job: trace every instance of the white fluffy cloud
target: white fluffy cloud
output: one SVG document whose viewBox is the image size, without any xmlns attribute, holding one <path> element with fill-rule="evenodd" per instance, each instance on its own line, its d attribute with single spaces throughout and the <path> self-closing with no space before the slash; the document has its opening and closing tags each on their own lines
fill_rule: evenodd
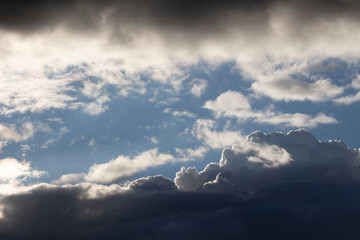
<svg viewBox="0 0 360 240">
<path fill-rule="evenodd" d="M 148 168 L 157 166 L 162 165 L 168 162 L 174 161 L 175 159 L 171 154 L 159 153 L 157 148 L 150 150 L 146 151 L 132 158 L 127 156 L 123 156 L 121 155 L 114 159 L 106 163 L 100 164 L 95 164 L 91 167 L 89 171 L 85 177 L 86 180 L 91 182 L 106 183 L 110 183 L 118 180 L 132 175 L 137 172 L 142 171 Z"/>
<path fill-rule="evenodd" d="M 203 106 L 205 108 L 212 110 L 215 114 L 217 116 L 223 116 L 221 115 L 230 116 L 236 116 L 240 119 L 243 118 L 245 119 L 252 116 L 253 115 L 250 104 L 247 98 L 240 93 L 238 92 L 229 90 L 225 92 L 220 95 L 214 100 L 210 100 L 206 102 Z"/>
<path fill-rule="evenodd" d="M 251 105 L 245 96 L 238 92 L 232 91 L 228 91 L 221 94 L 214 100 L 209 100 L 202 106 L 212 111 L 217 118 L 222 117 L 234 117 L 240 120 L 247 120 L 251 119 L 259 123 L 264 123 L 276 125 L 283 125 L 295 127 L 315 127 L 319 124 L 332 124 L 337 122 L 335 118 L 326 115 L 320 112 L 317 116 L 311 116 L 306 114 L 300 113 L 295 113 L 291 114 L 281 113 L 275 112 L 269 109 L 258 111 L 251 109 Z"/>
<path fill-rule="evenodd" d="M 31 167 L 30 162 L 23 161 L 19 161 L 13 158 L 6 158 L 0 160 L 0 195 L 12 194 L 26 189 L 26 186 L 23 184 L 25 180 L 33 178 L 38 178 L 46 173 L 45 172 L 36 170 Z"/>
<path fill-rule="evenodd" d="M 13 158 L 6 158 L 0 160 L 0 178 L 2 181 L 11 179 L 15 179 L 21 177 L 39 177 L 43 172 L 31 169 L 30 164 L 29 162 L 20 162 L 17 160 Z"/>
</svg>

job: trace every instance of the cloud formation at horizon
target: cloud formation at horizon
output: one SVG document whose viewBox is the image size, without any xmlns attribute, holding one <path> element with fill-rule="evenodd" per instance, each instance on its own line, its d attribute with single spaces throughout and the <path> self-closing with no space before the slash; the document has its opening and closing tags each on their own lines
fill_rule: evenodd
<svg viewBox="0 0 360 240">
<path fill-rule="evenodd" d="M 2 212 L 0 235 L 4 237 L 12 235 L 16 238 L 45 238 L 50 236 L 87 238 L 96 239 L 100 238 L 109 239 L 122 236 L 127 237 L 168 238 L 180 235 L 183 228 L 187 229 L 189 238 L 203 238 L 216 239 L 226 232 L 226 236 L 231 237 L 245 236 L 259 238 L 266 233 L 255 233 L 256 226 L 265 226 L 267 236 L 292 236 L 292 231 L 275 228 L 280 223 L 295 231 L 302 229 L 301 224 L 306 224 L 305 232 L 295 236 L 300 237 L 307 235 L 312 238 L 318 235 L 310 230 L 314 227 L 326 228 L 334 224 L 352 231 L 356 214 L 360 209 L 352 208 L 353 214 L 347 215 L 351 209 L 347 204 L 359 198 L 359 167 L 360 155 L 358 150 L 349 149 L 345 144 L 339 141 L 320 142 L 307 131 L 301 129 L 292 131 L 285 135 L 280 133 L 265 134 L 259 131 L 248 135 L 243 142 L 230 148 L 224 149 L 219 163 L 209 163 L 201 173 L 192 168 L 182 168 L 176 175 L 174 182 L 162 176 L 151 176 L 134 180 L 125 186 L 114 184 L 108 186 L 90 183 L 69 184 L 65 185 L 37 184 L 20 192 L 3 196 L 1 200 Z M 340 235 L 351 236 L 351 232 L 345 232 L 335 229 L 322 236 Z M 326 203 L 319 200 L 318 196 L 327 197 Z M 135 231 L 137 225 L 142 227 L 142 231 Z M 343 223 L 336 221 L 339 217 L 344 219 Z M 339 193 L 343 197 L 339 204 Z M 287 207 L 279 207 L 278 203 L 283 204 Z M 262 213 L 256 211 L 260 206 Z M 335 202 L 338 210 L 333 209 Z M 296 222 L 287 221 L 296 218 Z M 304 209 L 301 214 L 297 209 Z M 323 211 L 329 212 L 324 216 Z"/>
</svg>

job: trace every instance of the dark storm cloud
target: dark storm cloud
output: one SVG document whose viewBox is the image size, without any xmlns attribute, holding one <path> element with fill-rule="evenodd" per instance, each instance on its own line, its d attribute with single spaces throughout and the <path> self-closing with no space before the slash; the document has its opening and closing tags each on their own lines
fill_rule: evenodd
<svg viewBox="0 0 360 240">
<path fill-rule="evenodd" d="M 188 1 L 147 0 L 124 1 L 107 0 L 103 1 L 69 0 L 60 1 L 42 0 L 31 1 L 17 0 L 13 1 L 1 1 L 0 12 L 0 28 L 25 33 L 30 33 L 43 30 L 49 30 L 61 26 L 79 31 L 95 31 L 101 28 L 108 27 L 112 28 L 113 34 L 124 37 L 132 32 L 147 29 L 167 33 L 178 33 L 180 38 L 181 34 L 210 35 L 219 35 L 229 30 L 239 28 L 248 32 L 260 34 L 268 29 L 271 12 L 275 9 L 279 9 L 279 13 L 283 12 L 290 13 L 291 18 L 285 20 L 289 21 L 295 26 L 294 31 L 307 31 L 306 26 L 321 21 L 332 20 L 338 18 L 357 18 L 360 10 L 360 4 L 356 1 L 335 0 L 331 1 L 276 1 L 272 0 L 262 1 L 253 1 L 247 0 L 237 1 L 233 0 L 225 1 Z"/>
<path fill-rule="evenodd" d="M 255 132 L 247 137 L 247 141 L 257 147 L 278 144 L 291 153 L 293 160 L 284 165 L 271 168 L 262 166 L 261 162 L 276 161 L 270 157 L 259 157 L 252 168 L 244 167 L 256 154 L 257 150 L 253 148 L 247 151 L 224 150 L 220 165 L 212 163 L 202 173 L 206 174 L 205 184 L 195 191 L 185 191 L 177 190 L 173 182 L 161 176 L 142 178 L 129 184 L 130 190 L 95 198 L 86 197 L 86 188 L 81 185 L 53 186 L 44 185 L 25 193 L 11 195 L 3 198 L 1 202 L 3 217 L 0 221 L 0 239 L 181 239 L 356 239 L 360 212 L 360 186 L 358 180 L 359 151 L 348 149 L 344 143 L 337 141 L 326 143 L 319 142 L 308 131 L 298 130 L 285 135 L 277 133 L 267 135 L 260 132 Z"/>
<path fill-rule="evenodd" d="M 16 195 L 7 198 L 3 201 L 5 217 L 0 223 L 0 239 L 145 239 L 319 239 L 337 239 L 341 237 L 353 240 L 360 222 L 359 217 L 360 186 L 354 184 L 302 182 L 275 183 L 249 192 L 240 192 L 214 193 L 173 191 L 157 192 L 129 192 L 98 199 L 85 199 L 80 197 L 81 189 L 48 189 L 36 190 L 28 194 Z"/>
<path fill-rule="evenodd" d="M 103 20 L 102 17 L 108 17 L 107 21 L 116 26 L 131 24 L 150 24 L 173 27 L 188 28 L 196 28 L 200 26 L 216 26 L 216 22 L 222 18 L 235 12 L 239 9 L 257 11 L 267 5 L 272 1 L 183 1 L 179 0 L 171 1 L 159 0 L 141 1 L 137 0 L 133 1 L 117 1 L 107 0 L 103 1 L 67 0 L 62 1 L 40 0 L 32 1 L 17 0 L 13 1 L 1 1 L 0 14 L 0 24 L 3 28 L 23 32 L 29 32 L 43 28 L 52 27 L 65 23 L 70 27 L 76 26 L 89 27 L 96 27 L 97 22 Z"/>
</svg>

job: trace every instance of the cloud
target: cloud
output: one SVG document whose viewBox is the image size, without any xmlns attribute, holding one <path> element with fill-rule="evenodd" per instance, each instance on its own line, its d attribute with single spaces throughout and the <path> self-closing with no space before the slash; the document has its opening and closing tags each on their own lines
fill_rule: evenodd
<svg viewBox="0 0 360 240">
<path fill-rule="evenodd" d="M 177 188 L 175 184 L 169 179 L 159 175 L 155 176 L 151 176 L 144 178 L 140 178 L 128 184 L 128 186 L 131 190 L 138 191 L 172 191 L 177 190 Z"/>
<path fill-rule="evenodd" d="M 132 175 L 140 171 L 143 171 L 148 168 L 158 166 L 175 160 L 171 154 L 163 153 L 159 153 L 157 148 L 155 148 L 144 152 L 132 158 L 130 157 L 121 155 L 114 159 L 106 163 L 100 164 L 95 164 L 90 167 L 89 171 L 85 177 L 86 181 L 101 183 L 109 183 L 117 181 L 121 179 Z"/>
<path fill-rule="evenodd" d="M 5 158 L 0 160 L 0 195 L 6 195 L 11 194 L 18 191 L 19 187 L 22 190 L 23 182 L 29 179 L 38 178 L 46 173 L 43 171 L 39 171 L 31 167 L 30 162 L 22 161 L 21 162 L 16 159 L 12 158 Z"/>
<path fill-rule="evenodd" d="M 1 106 L 0 113 L 6 115 L 10 115 L 16 112 L 24 113 L 27 111 L 36 112 L 40 112 L 47 109 L 61 109 L 66 108 L 69 104 L 75 100 L 66 93 L 72 90 L 70 83 L 72 82 L 67 79 L 50 79 L 42 72 L 27 72 L 21 73 L 7 72 L 10 71 L 18 71 L 9 67 L 11 69 L 0 69 L 0 75 L 3 80 L 0 84 L 0 89 L 2 93 L 0 99 Z"/>
<path fill-rule="evenodd" d="M 108 110 L 108 106 L 104 104 L 110 101 L 110 98 L 107 96 L 101 96 L 97 98 L 96 101 L 85 104 L 83 110 L 84 112 L 90 115 L 97 115 L 102 113 Z"/>
<path fill-rule="evenodd" d="M 67 184 L 71 184 L 83 182 L 85 178 L 86 174 L 84 173 L 73 173 L 69 174 L 65 174 L 60 177 L 60 178 L 53 181 L 51 182 L 54 184 L 60 185 Z"/>
<path fill-rule="evenodd" d="M 357 94 L 352 95 L 348 95 L 334 99 L 333 101 L 338 104 L 349 105 L 353 103 L 358 102 L 360 101 L 360 92 L 355 93 Z"/>
<path fill-rule="evenodd" d="M 177 157 L 185 161 L 189 161 L 193 160 L 197 158 L 203 158 L 205 155 L 210 149 L 206 147 L 202 146 L 196 148 L 195 149 L 189 148 L 184 149 L 176 148 L 175 149 L 178 155 Z"/>
<path fill-rule="evenodd" d="M 207 87 L 207 81 L 203 79 L 194 79 L 192 82 L 193 85 L 192 86 L 190 91 L 194 96 L 199 97 L 203 94 Z"/>
<path fill-rule="evenodd" d="M 259 143 L 248 141 L 245 140 L 229 149 L 223 149 L 222 157 L 219 164 L 212 163 L 208 164 L 204 170 L 198 173 L 195 168 L 183 168 L 178 172 L 176 173 L 175 182 L 180 189 L 188 191 L 192 190 L 192 191 L 211 186 L 211 188 L 215 188 L 216 184 L 220 184 L 219 189 L 222 189 L 222 183 L 226 183 L 228 185 L 234 185 L 225 176 L 225 178 L 220 174 L 225 174 L 229 173 L 235 175 L 234 177 L 242 177 L 253 171 L 258 172 L 264 169 L 276 168 L 288 164 L 293 160 L 290 154 L 283 148 L 273 144 Z"/>
<path fill-rule="evenodd" d="M 185 110 L 186 111 L 181 111 L 173 110 L 169 108 L 166 108 L 164 111 L 164 113 L 167 113 L 172 115 L 177 118 L 182 119 L 185 117 L 190 118 L 195 118 L 196 116 L 195 114 Z"/>
<path fill-rule="evenodd" d="M 2 140 L 7 140 L 20 141 L 22 137 L 21 136 L 17 131 L 12 128 L 7 127 L 3 125 L 0 125 L 0 136 Z"/>
<path fill-rule="evenodd" d="M 287 126 L 302 127 L 307 127 L 312 128 L 316 127 L 320 124 L 332 124 L 337 123 L 336 119 L 330 116 L 324 115 L 326 114 L 320 113 L 316 116 L 312 116 L 305 114 L 299 113 L 289 114 L 285 114 L 280 113 L 276 114 L 272 114 L 268 117 L 264 116 L 265 117 L 261 119 L 257 119 L 255 120 L 261 123 L 266 123 L 276 125 L 280 125 L 282 124 Z"/>
<path fill-rule="evenodd" d="M 162 176 L 151 176 L 134 180 L 125 186 L 115 184 L 105 185 L 90 183 L 68 184 L 60 186 L 42 183 L 33 185 L 0 198 L 0 208 L 2 216 L 0 220 L 0 236 L 6 238 L 35 238 L 41 236 L 41 238 L 65 237 L 75 239 L 151 238 L 199 238 L 216 239 L 226 236 L 230 238 L 263 239 L 270 236 L 285 238 L 293 236 L 294 232 L 301 238 L 316 239 L 320 237 L 335 238 L 342 236 L 351 239 L 358 226 L 357 218 L 360 212 L 357 202 L 360 201 L 359 174 L 360 155 L 358 150 L 348 148 L 342 141 L 321 142 L 306 130 L 300 129 L 284 134 L 277 132 L 268 135 L 258 131 L 249 135 L 238 144 L 223 150 L 220 162 L 208 164 L 203 171 L 198 172 L 195 168 L 182 168 L 177 174 L 174 182 Z"/>
<path fill-rule="evenodd" d="M 167 164 L 165 163 L 184 161 L 192 161 L 197 158 L 202 158 L 209 150 L 209 148 L 201 146 L 195 149 L 184 149 L 174 148 L 177 154 L 176 156 L 166 153 L 159 153 L 157 148 L 145 151 L 138 155 L 133 157 L 121 155 L 114 159 L 102 164 L 96 164 L 92 165 L 87 173 L 76 173 L 64 174 L 58 179 L 51 182 L 56 185 L 73 184 L 84 182 L 98 183 L 107 184 L 122 180 L 139 172 L 141 172 L 149 168 Z M 91 144 L 94 141 L 90 141 Z"/>
<path fill-rule="evenodd" d="M 216 131 L 216 122 L 212 120 L 206 119 L 198 119 L 194 124 L 191 132 L 193 136 L 194 136 L 199 140 L 203 141 L 205 145 L 214 148 L 221 148 L 229 146 L 240 141 L 242 141 L 243 137 L 241 133 L 237 131 L 233 131 L 224 129 L 223 131 Z"/>
<path fill-rule="evenodd" d="M 244 115 L 244 118 L 248 118 L 247 113 L 251 116 L 252 115 L 251 111 L 251 107 L 249 102 L 245 96 L 238 92 L 229 90 L 229 91 L 223 93 L 217 97 L 214 101 L 210 100 L 206 102 L 203 106 L 203 107 L 211 110 L 214 111 L 217 116 L 224 115 L 224 114 L 229 115 L 238 115 L 240 119 L 241 115 Z"/>
<path fill-rule="evenodd" d="M 206 101 L 202 108 L 206 108 L 212 111 L 217 118 L 222 117 L 234 117 L 241 121 L 253 120 L 259 123 L 265 123 L 275 125 L 283 125 L 295 127 L 315 127 L 319 124 L 333 124 L 338 122 L 335 118 L 328 116 L 323 113 L 320 113 L 316 116 L 311 116 L 306 114 L 300 113 L 285 114 L 283 113 L 273 112 L 272 110 L 268 109 L 257 111 L 252 109 L 250 104 L 246 97 L 239 92 L 231 91 L 230 90 L 221 94 L 214 100 Z"/>
<path fill-rule="evenodd" d="M 194 168 L 182 168 L 176 175 L 175 182 L 180 189 L 187 190 L 193 190 L 206 189 L 206 183 L 210 181 L 212 189 L 217 185 L 213 182 L 218 174 L 233 186 L 246 189 L 258 187 L 265 183 L 269 184 L 274 182 L 283 181 L 322 181 L 329 182 L 336 181 L 348 183 L 356 182 L 360 181 L 360 173 L 358 168 L 360 161 L 360 155 L 358 150 L 349 149 L 343 142 L 339 141 L 320 142 L 306 130 L 300 129 L 301 130 L 291 131 L 285 135 L 277 132 L 267 135 L 260 132 L 255 132 L 247 136 L 246 139 L 239 143 L 223 150 L 221 159 L 219 163 L 211 163 L 206 166 L 204 170 L 199 172 Z"/>
<path fill-rule="evenodd" d="M 36 1 L 30 5 L 21 1 L 11 4 L 3 4 L 0 9 L 1 17 L 0 21 L 2 66 L 0 67 L 1 113 L 8 115 L 15 113 L 39 112 L 51 109 L 76 109 L 83 106 L 84 112 L 95 115 L 107 110 L 106 101 L 82 102 L 81 96 L 106 96 L 106 86 L 113 85 L 124 97 L 130 92 L 145 92 L 147 83 L 140 76 L 145 75 L 171 89 L 181 89 L 184 76 L 188 76 L 188 67 L 202 61 L 208 62 L 212 67 L 231 60 L 244 77 L 254 82 L 249 90 L 261 95 L 266 95 L 277 101 L 329 101 L 335 98 L 344 97 L 344 87 L 334 79 L 322 76 L 308 69 L 330 58 L 342 59 L 348 64 L 355 62 L 360 52 L 356 39 L 359 34 L 358 4 L 353 1 L 314 2 L 292 1 L 267 1 L 261 2 L 235 1 L 225 4 L 214 1 L 203 3 L 152 1 L 138 1 L 131 3 L 125 1 L 87 2 L 79 0 L 53 4 L 51 8 L 43 1 Z M 203 80 L 197 79 L 188 91 L 197 96 L 202 94 L 206 84 Z"/>
<path fill-rule="evenodd" d="M 61 117 L 53 117 L 55 118 L 51 118 L 45 119 L 50 122 L 54 122 L 59 124 L 63 124 L 64 122 Z"/>
<path fill-rule="evenodd" d="M 89 143 L 88 142 L 88 146 L 93 147 L 95 146 L 95 139 L 91 139 Z"/>
<path fill-rule="evenodd" d="M 0 139 L 5 140 L 14 141 L 16 142 L 25 141 L 33 137 L 36 132 L 49 132 L 51 131 L 50 127 L 46 124 L 39 122 L 35 122 L 33 123 L 28 121 L 24 121 L 26 122 L 23 122 L 20 128 L 21 128 L 21 133 L 18 132 L 15 128 L 15 126 L 7 126 L 0 124 Z"/>
<path fill-rule="evenodd" d="M 157 144 L 158 144 L 160 140 L 159 139 L 155 137 L 151 137 L 145 136 L 144 139 L 146 139 L 150 141 L 151 142 L 156 145 Z"/>
<path fill-rule="evenodd" d="M 300 80 L 291 79 L 291 77 L 287 77 L 286 79 L 276 79 L 269 81 L 261 81 L 253 83 L 251 87 L 255 92 L 260 93 L 273 99 L 278 101 L 280 100 L 291 101 L 303 101 L 308 100 L 316 102 L 328 100 L 337 96 L 343 93 L 345 87 L 340 87 L 332 84 L 329 79 L 324 79 L 318 80 L 311 82 Z"/>
</svg>

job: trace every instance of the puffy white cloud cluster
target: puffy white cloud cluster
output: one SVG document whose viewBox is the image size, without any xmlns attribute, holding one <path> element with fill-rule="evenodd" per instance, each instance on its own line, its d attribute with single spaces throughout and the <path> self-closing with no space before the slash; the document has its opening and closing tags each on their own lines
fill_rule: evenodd
<svg viewBox="0 0 360 240">
<path fill-rule="evenodd" d="M 210 100 L 204 103 L 203 107 L 212 111 L 217 118 L 222 117 L 233 117 L 238 119 L 239 121 L 252 120 L 256 122 L 261 123 L 276 125 L 284 125 L 294 127 L 315 127 L 319 124 L 330 124 L 337 123 L 337 120 L 334 118 L 321 113 L 315 116 L 311 116 L 307 114 L 299 113 L 291 113 L 293 114 L 286 113 L 276 112 L 271 109 L 257 110 L 252 109 L 248 99 L 243 95 L 239 92 L 229 90 L 221 94 L 214 100 Z"/>
<path fill-rule="evenodd" d="M 23 161 L 19 161 L 13 158 L 5 158 L 0 160 L 0 195 L 12 194 L 28 189 L 24 184 L 25 181 L 31 179 L 36 179 L 40 177 L 46 173 L 33 168 L 32 169 L 30 162 Z"/>
</svg>

